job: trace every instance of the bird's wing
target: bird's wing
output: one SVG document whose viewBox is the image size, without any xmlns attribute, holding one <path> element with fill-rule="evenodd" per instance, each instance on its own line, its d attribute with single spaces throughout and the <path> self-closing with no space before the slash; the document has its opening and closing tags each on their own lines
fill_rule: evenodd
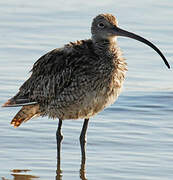
<svg viewBox="0 0 173 180">
<path fill-rule="evenodd" d="M 64 87 L 67 83 L 70 76 L 70 70 L 66 65 L 66 60 L 65 55 L 62 49 L 55 49 L 40 57 L 35 63 L 31 71 L 32 73 L 28 80 L 27 79 L 19 89 L 19 92 L 12 98 L 7 101 L 3 106 L 4 107 L 20 106 L 27 105 L 36 104 L 39 100 L 47 98 L 53 94 L 54 94 L 55 87 L 55 83 L 56 79 L 58 84 L 59 82 L 59 90 Z M 54 81 L 54 83 L 51 82 Z M 55 78 L 60 78 L 58 79 Z M 56 87 L 57 89 L 57 84 Z"/>
<path fill-rule="evenodd" d="M 47 98 L 52 98 L 56 96 L 56 93 L 61 92 L 64 87 L 69 85 L 68 84 L 71 76 L 72 68 L 73 67 L 68 67 L 67 60 L 68 62 L 68 55 L 64 53 L 64 51 L 60 49 L 56 49 L 46 54 L 36 61 L 31 71 L 32 71 L 31 77 L 20 87 L 19 91 L 20 95 L 27 95 L 29 99 L 31 99 L 34 101 L 43 101 L 49 99 Z"/>
<path fill-rule="evenodd" d="M 42 102 L 48 102 L 52 99 L 56 99 L 62 93 L 65 97 L 65 93 L 69 93 L 78 88 L 84 84 L 87 85 L 87 80 L 86 76 L 92 75 L 90 68 L 89 63 L 89 59 L 82 53 L 78 52 L 72 48 L 70 50 L 69 46 L 68 49 L 56 49 L 49 52 L 37 60 L 33 67 L 31 71 L 32 73 L 30 77 L 20 88 L 18 93 L 12 98 L 7 102 L 5 106 L 31 105 L 32 104 Z M 80 81 L 80 85 L 76 84 Z"/>
</svg>

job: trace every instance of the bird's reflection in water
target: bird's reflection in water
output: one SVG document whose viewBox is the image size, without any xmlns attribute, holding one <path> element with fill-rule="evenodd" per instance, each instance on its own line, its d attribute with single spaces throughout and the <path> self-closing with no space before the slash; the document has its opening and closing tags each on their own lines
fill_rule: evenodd
<svg viewBox="0 0 173 180">
<path fill-rule="evenodd" d="M 86 169 L 85 171 L 86 167 L 85 169 L 86 164 L 85 166 L 86 158 L 86 157 L 85 153 L 82 154 L 81 163 L 81 167 L 79 172 L 80 174 L 79 175 L 81 180 L 87 180 L 86 175 Z M 63 177 L 61 166 L 61 159 L 59 155 L 57 159 L 57 163 L 56 178 L 54 179 L 59 180 L 63 180 L 62 176 Z"/>
<path fill-rule="evenodd" d="M 40 177 L 26 174 L 22 174 L 20 173 L 25 173 L 29 171 L 30 171 L 32 170 L 22 169 L 24 170 L 17 169 L 13 169 L 15 170 L 11 170 L 11 174 L 13 177 L 13 179 L 11 180 L 34 180 L 39 178 Z M 2 176 L 2 180 L 10 180 L 8 179 L 7 179 L 3 177 Z"/>
<path fill-rule="evenodd" d="M 86 176 L 85 165 L 86 164 L 81 164 L 80 175 L 81 180 L 87 180 Z"/>
<path fill-rule="evenodd" d="M 1 178 L 1 180 L 33 180 L 40 179 L 40 177 L 38 176 L 31 175 L 27 174 L 23 174 L 28 172 L 32 170 L 24 169 L 13 169 L 15 170 L 11 170 L 11 174 L 13 177 L 13 179 L 8 179 L 4 177 Z M 84 153 L 81 160 L 81 165 L 79 173 L 79 176 L 81 180 L 87 180 L 86 175 L 85 165 L 86 159 L 85 153 Z M 55 179 L 58 180 L 63 180 L 63 176 L 61 168 L 61 164 L 60 155 L 57 161 L 57 166 L 56 175 Z"/>
<path fill-rule="evenodd" d="M 83 180 L 87 180 L 86 176 L 85 165 L 86 164 L 81 164 L 81 167 L 79 173 L 80 171 L 80 179 Z M 56 176 L 56 180 L 63 180 L 63 176 L 62 172 L 63 172 L 60 167 L 60 164 L 58 164 L 57 167 Z"/>
</svg>

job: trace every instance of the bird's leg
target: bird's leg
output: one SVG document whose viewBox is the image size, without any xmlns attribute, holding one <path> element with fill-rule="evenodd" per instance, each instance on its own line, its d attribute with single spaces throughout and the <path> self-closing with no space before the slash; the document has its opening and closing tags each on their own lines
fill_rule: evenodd
<svg viewBox="0 0 173 180">
<path fill-rule="evenodd" d="M 82 156 L 81 163 L 81 169 L 85 169 L 86 154 L 85 150 L 86 152 L 86 144 L 87 140 L 86 133 L 88 125 L 89 119 L 85 119 L 84 121 L 82 130 L 80 136 L 80 140 L 81 152 Z"/>
<path fill-rule="evenodd" d="M 56 133 L 57 147 L 57 175 L 60 175 L 61 174 L 60 163 L 60 157 L 61 159 L 60 154 L 61 148 L 61 144 L 63 137 L 62 133 L 61 132 L 62 121 L 60 118 L 59 121 L 58 127 Z"/>
</svg>

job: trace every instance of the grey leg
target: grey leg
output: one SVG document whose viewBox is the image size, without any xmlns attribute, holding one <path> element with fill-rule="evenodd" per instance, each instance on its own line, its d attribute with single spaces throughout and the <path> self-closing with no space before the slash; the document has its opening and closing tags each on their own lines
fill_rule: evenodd
<svg viewBox="0 0 173 180">
<path fill-rule="evenodd" d="M 85 119 L 84 121 L 82 130 L 80 136 L 80 140 L 81 152 L 82 156 L 81 163 L 81 167 L 84 166 L 85 166 L 86 156 L 86 142 L 87 140 L 86 133 L 88 125 L 89 119 Z"/>
<path fill-rule="evenodd" d="M 63 137 L 62 133 L 61 132 L 62 121 L 60 118 L 59 121 L 58 127 L 56 133 L 57 147 L 57 177 L 58 175 L 61 176 L 60 161 L 60 157 L 61 159 L 60 154 L 61 148 L 61 144 Z"/>
</svg>

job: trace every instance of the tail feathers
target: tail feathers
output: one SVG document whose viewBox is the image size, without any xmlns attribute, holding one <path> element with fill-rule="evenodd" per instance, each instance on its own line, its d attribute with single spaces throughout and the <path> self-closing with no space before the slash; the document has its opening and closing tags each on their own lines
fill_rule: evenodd
<svg viewBox="0 0 173 180">
<path fill-rule="evenodd" d="M 21 109 L 15 116 L 11 122 L 11 124 L 15 127 L 21 126 L 20 125 L 20 124 L 27 121 L 33 117 L 35 116 L 39 116 L 40 115 L 39 110 L 39 105 L 37 104 L 35 105 L 31 105 L 23 106 Z"/>
<path fill-rule="evenodd" d="M 7 102 L 2 105 L 2 107 L 13 107 L 24 106 L 37 104 L 37 102 L 31 102 L 27 99 L 16 99 L 12 98 L 7 101 Z"/>
</svg>

